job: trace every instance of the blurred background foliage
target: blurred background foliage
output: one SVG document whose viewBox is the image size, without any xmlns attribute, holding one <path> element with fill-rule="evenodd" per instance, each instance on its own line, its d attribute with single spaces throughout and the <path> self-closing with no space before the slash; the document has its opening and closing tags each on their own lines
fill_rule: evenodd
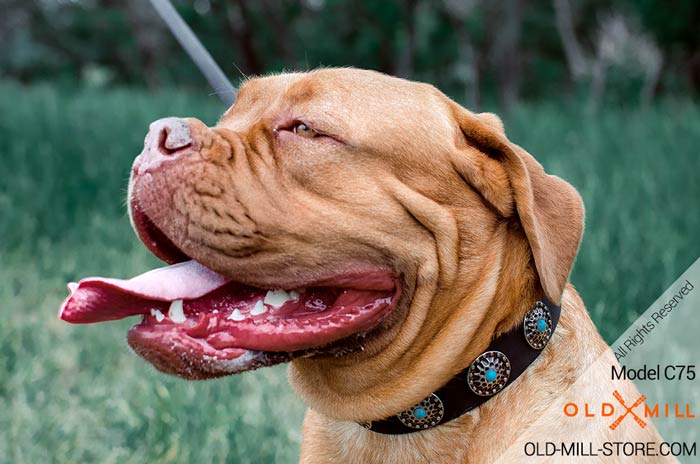
<svg viewBox="0 0 700 464">
<path fill-rule="evenodd" d="M 65 283 L 93 274 L 128 278 L 160 264 L 132 233 L 124 206 L 129 169 L 151 121 L 168 115 L 193 116 L 213 126 L 224 108 L 145 0 L 0 0 L 0 227 L 0 464 L 59 462 L 139 463 L 162 462 L 203 463 L 261 463 L 294 462 L 298 456 L 304 407 L 286 383 L 284 365 L 209 382 L 187 382 L 161 374 L 130 351 L 123 338 L 133 319 L 84 327 L 62 323 L 54 315 L 66 293 Z M 535 155 L 548 171 L 563 177 L 580 191 L 587 209 L 586 232 L 571 278 L 603 336 L 610 343 L 700 255 L 700 183 L 696 180 L 700 167 L 700 1 L 509 0 L 335 0 L 181 1 L 174 4 L 234 82 L 245 75 L 328 66 L 365 67 L 432 83 L 469 108 L 493 110 L 504 116 L 508 137 Z"/>
<path fill-rule="evenodd" d="M 575 95 L 598 105 L 604 98 L 624 102 L 646 102 L 661 95 L 689 94 L 697 97 L 700 85 L 700 1 L 678 0 L 671 5 L 661 0 L 372 0 L 193 0 L 176 0 L 175 5 L 230 77 L 284 70 L 305 70 L 320 66 L 354 66 L 379 70 L 390 74 L 431 82 L 474 109 L 492 101 L 508 109 L 517 101 Z M 145 85 L 152 89 L 162 85 L 201 86 L 202 79 L 145 0 L 0 0 L 0 75 L 26 83 L 47 80 L 75 85 L 77 80 L 92 87 L 119 84 Z"/>
</svg>

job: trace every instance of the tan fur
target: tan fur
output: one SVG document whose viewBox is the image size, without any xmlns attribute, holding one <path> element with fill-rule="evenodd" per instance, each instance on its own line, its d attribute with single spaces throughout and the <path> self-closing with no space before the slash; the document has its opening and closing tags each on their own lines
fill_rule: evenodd
<svg viewBox="0 0 700 464">
<path fill-rule="evenodd" d="M 531 156 L 506 138 L 502 123 L 495 114 L 471 114 L 431 86 L 355 69 L 328 69 L 300 74 L 286 74 L 250 80 L 241 89 L 236 103 L 211 130 L 194 121 L 201 159 L 173 170 L 168 181 L 174 200 L 174 207 L 153 195 L 148 213 L 186 253 L 218 271 L 253 285 L 288 288 L 338 269 L 351 269 L 369 264 L 391 268 L 402 277 L 402 301 L 378 334 L 366 341 L 361 352 L 341 357 L 317 357 L 294 360 L 289 370 L 290 382 L 310 408 L 305 419 L 301 461 L 305 463 L 495 462 L 504 452 L 514 460 L 523 459 L 522 448 L 509 448 L 530 433 L 538 440 L 659 440 L 653 426 L 641 431 L 630 419 L 613 434 L 605 420 L 581 422 L 564 416 L 560 409 L 544 410 L 585 372 L 584 381 L 574 394 L 592 401 L 608 401 L 612 392 L 609 369 L 594 364 L 599 355 L 615 362 L 590 319 L 579 296 L 567 282 L 583 229 L 583 206 L 575 190 L 560 178 L 549 176 Z M 511 386 L 476 410 L 433 430 L 401 436 L 385 436 L 364 429 L 353 421 L 378 420 L 408 408 L 441 387 L 488 346 L 492 338 L 520 323 L 525 312 L 543 293 L 563 305 L 561 322 L 551 343 L 536 362 Z M 277 129 L 298 119 L 337 140 L 299 138 Z M 634 396 L 634 386 L 625 384 L 623 396 Z"/>
<path fill-rule="evenodd" d="M 523 450 L 526 442 L 592 442 L 597 447 L 605 441 L 634 441 L 659 443 L 661 439 L 652 424 L 643 430 L 629 418 L 614 432 L 607 427 L 614 418 L 590 420 L 582 417 L 568 418 L 562 413 L 564 404 L 569 401 L 594 404 L 612 400 L 610 382 L 610 365 L 615 363 L 614 357 L 595 329 L 577 293 L 570 285 L 564 295 L 561 322 L 550 345 L 525 373 L 511 385 L 479 408 L 453 421 L 428 431 L 406 435 L 391 436 L 376 434 L 350 422 L 334 420 L 309 408 L 304 423 L 301 463 L 454 463 L 569 462 L 561 456 L 542 458 L 526 457 Z M 651 457 L 601 457 L 587 458 L 585 462 L 676 462 L 673 458 Z M 615 385 L 625 399 L 635 400 L 639 394 L 630 382 Z"/>
</svg>

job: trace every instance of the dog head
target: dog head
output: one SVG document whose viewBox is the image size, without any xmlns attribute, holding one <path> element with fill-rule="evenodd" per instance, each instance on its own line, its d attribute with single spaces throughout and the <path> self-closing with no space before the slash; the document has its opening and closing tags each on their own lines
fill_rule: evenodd
<svg viewBox="0 0 700 464">
<path fill-rule="evenodd" d="M 161 370 L 188 378 L 214 377 L 293 359 L 289 378 L 309 406 L 331 416 L 353 420 L 385 417 L 416 402 L 409 383 L 432 391 L 466 364 L 498 332 L 511 327 L 532 295 L 543 292 L 556 303 L 561 298 L 582 234 L 583 208 L 575 189 L 560 179 L 546 174 L 533 157 L 508 140 L 496 115 L 471 113 L 431 86 L 356 69 L 325 69 L 306 73 L 285 74 L 253 79 L 241 86 L 236 102 L 212 129 L 196 119 L 167 118 L 152 124 L 142 152 L 134 162 L 129 191 L 130 216 L 137 234 L 154 254 L 170 264 L 192 259 L 221 279 L 208 294 L 185 301 L 180 322 L 151 313 L 129 333 L 129 342 L 135 350 Z"/>
</svg>

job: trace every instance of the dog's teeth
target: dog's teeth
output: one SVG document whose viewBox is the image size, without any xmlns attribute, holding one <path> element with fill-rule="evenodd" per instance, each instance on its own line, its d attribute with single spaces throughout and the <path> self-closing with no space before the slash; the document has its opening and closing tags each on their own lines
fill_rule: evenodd
<svg viewBox="0 0 700 464">
<path fill-rule="evenodd" d="M 174 300 L 176 301 L 171 302 L 168 313 L 168 317 L 175 323 L 180 323 L 185 322 L 187 318 L 184 313 L 183 306 L 183 300 Z"/>
<path fill-rule="evenodd" d="M 296 298 L 291 297 L 290 294 L 283 290 L 269 290 L 266 295 L 264 299 L 264 303 L 273 307 L 278 308 L 288 301 L 294 300 Z"/>
<path fill-rule="evenodd" d="M 157 322 L 161 322 L 163 321 L 165 317 L 163 313 L 158 309 L 153 308 L 153 309 L 150 310 L 150 314 L 156 318 Z"/>
<path fill-rule="evenodd" d="M 289 293 L 290 298 L 293 300 L 298 300 L 299 296 L 300 296 L 299 292 L 295 291 L 296 290 L 291 290 Z"/>
<path fill-rule="evenodd" d="M 241 321 L 245 319 L 246 317 L 237 309 L 236 309 L 226 318 L 228 319 L 236 321 Z"/>
<path fill-rule="evenodd" d="M 250 314 L 254 316 L 259 315 L 264 313 L 268 310 L 267 309 L 262 300 L 258 300 L 255 304 L 253 308 L 251 309 Z"/>
</svg>

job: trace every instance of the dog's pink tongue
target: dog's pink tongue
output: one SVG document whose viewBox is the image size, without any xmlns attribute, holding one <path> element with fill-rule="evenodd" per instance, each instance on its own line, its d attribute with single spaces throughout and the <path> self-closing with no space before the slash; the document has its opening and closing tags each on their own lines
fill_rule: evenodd
<svg viewBox="0 0 700 464">
<path fill-rule="evenodd" d="M 230 279 L 218 274 L 195 261 L 189 261 L 152 270 L 128 280 L 93 277 L 84 279 L 77 283 L 69 283 L 68 287 L 70 294 L 60 307 L 59 318 L 71 323 L 90 323 L 121 319 L 130 316 L 148 313 L 150 309 L 149 302 L 166 301 L 198 298 L 226 284 Z"/>
</svg>

